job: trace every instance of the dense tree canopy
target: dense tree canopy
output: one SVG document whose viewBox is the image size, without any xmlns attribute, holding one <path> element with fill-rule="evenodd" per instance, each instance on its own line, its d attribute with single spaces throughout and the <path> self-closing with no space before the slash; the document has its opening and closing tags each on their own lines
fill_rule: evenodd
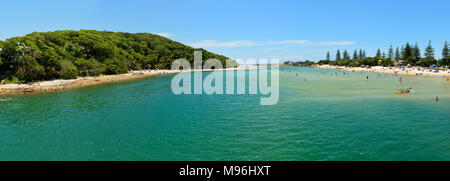
<svg viewBox="0 0 450 181">
<path fill-rule="evenodd" d="M 450 65 L 450 59 L 449 46 L 447 40 L 444 44 L 442 51 L 442 57 L 439 61 L 434 57 L 435 53 L 430 41 L 424 52 L 424 57 L 422 57 L 421 50 L 416 42 L 413 47 L 408 41 L 400 50 L 398 46 L 394 51 L 392 45 L 389 47 L 387 57 L 385 52 L 378 48 L 374 57 L 366 57 L 365 50 L 360 49 L 359 52 L 354 49 L 353 58 L 350 58 L 344 49 L 344 56 L 342 59 L 340 56 L 340 50 L 337 50 L 335 61 L 331 61 L 329 57 L 330 52 L 327 52 L 327 59 L 317 62 L 320 64 L 327 64 L 345 66 L 359 66 L 364 65 L 377 66 L 375 65 L 384 66 L 389 66 L 397 64 L 402 65 L 421 66 L 428 67 L 431 65 L 436 64 L 440 66 L 446 66 Z"/>
<path fill-rule="evenodd" d="M 297 66 L 310 66 L 316 64 L 312 61 L 308 60 L 304 61 L 286 61 L 283 63 L 284 65 Z"/>
<path fill-rule="evenodd" d="M 86 30 L 79 31 L 64 31 L 46 32 L 40 33 L 36 32 L 20 37 L 11 38 L 3 42 L 0 41 L 0 70 L 1 80 L 12 76 L 17 77 L 21 80 L 28 81 L 61 78 L 74 78 L 79 75 L 84 76 L 93 76 L 103 74 L 113 74 L 124 73 L 130 70 L 135 70 L 152 68 L 165 69 L 169 69 L 173 60 L 184 58 L 193 64 L 195 50 L 202 51 L 202 55 L 203 61 L 213 58 L 220 60 L 224 65 L 227 57 L 215 54 L 202 49 L 196 49 L 171 40 L 161 36 L 147 33 L 129 33 Z"/>
</svg>

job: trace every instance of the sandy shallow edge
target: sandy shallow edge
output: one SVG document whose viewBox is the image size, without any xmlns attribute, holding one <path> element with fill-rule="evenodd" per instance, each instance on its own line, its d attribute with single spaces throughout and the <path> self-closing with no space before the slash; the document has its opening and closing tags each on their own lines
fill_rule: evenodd
<svg viewBox="0 0 450 181">
<path fill-rule="evenodd" d="M 334 69 L 347 71 L 368 72 L 372 72 L 390 74 L 404 75 L 419 76 L 435 76 L 439 77 L 450 78 L 450 70 L 443 71 L 439 71 L 438 73 L 431 69 L 417 68 L 392 68 L 392 69 L 388 67 L 377 66 L 369 68 L 357 67 L 334 66 L 329 65 L 319 65 L 313 67 L 315 68 L 328 69 Z"/>
<path fill-rule="evenodd" d="M 205 70 L 207 69 L 199 70 L 188 70 L 184 71 L 180 70 L 147 70 L 131 71 L 125 74 L 109 75 L 103 75 L 96 77 L 80 77 L 76 79 L 65 80 L 57 79 L 59 80 L 43 81 L 35 82 L 28 84 L 8 84 L 0 85 L 0 96 L 22 95 L 27 94 L 32 94 L 48 92 L 53 92 L 76 88 L 78 88 L 90 86 L 107 83 L 114 82 L 137 79 L 156 75 L 167 74 L 179 73 L 183 72 L 202 71 L 213 71 L 232 70 L 253 69 L 257 68 L 253 66 L 244 66 L 246 67 L 231 68 L 227 69 Z"/>
</svg>

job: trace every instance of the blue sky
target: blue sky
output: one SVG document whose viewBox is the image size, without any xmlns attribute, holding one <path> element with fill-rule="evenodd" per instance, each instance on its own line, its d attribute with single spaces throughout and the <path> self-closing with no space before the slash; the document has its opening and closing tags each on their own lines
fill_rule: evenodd
<svg viewBox="0 0 450 181">
<path fill-rule="evenodd" d="M 0 13 L 1 21 L 0 36 L 1 40 L 34 32 L 74 29 L 89 29 L 113 31 L 158 33 L 176 41 L 196 47 L 200 47 L 233 58 L 279 58 L 283 60 L 323 60 L 328 50 L 334 55 L 337 49 L 348 49 L 351 53 L 355 49 L 366 49 L 368 55 L 372 56 L 380 48 L 387 51 L 389 45 L 400 46 L 408 41 L 412 43 L 417 42 L 422 49 L 431 41 L 439 58 L 444 41 L 450 41 L 450 16 L 448 12 L 450 1 L 446 0 L 372 0 L 343 0 L 285 1 L 281 0 L 275 1 L 236 1 L 228 0 L 218 1 L 202 0 L 180 1 L 157 0 L 153 1 L 135 0 L 120 1 L 112 0 L 16 0 L 12 1 L 2 1 Z"/>
</svg>

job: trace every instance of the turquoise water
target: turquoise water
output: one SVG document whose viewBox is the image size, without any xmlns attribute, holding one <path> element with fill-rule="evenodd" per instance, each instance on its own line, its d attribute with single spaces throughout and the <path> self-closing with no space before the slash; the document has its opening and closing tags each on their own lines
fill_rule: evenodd
<svg viewBox="0 0 450 181">
<path fill-rule="evenodd" d="M 25 96 L 14 96 L 0 101 L 0 160 L 450 160 L 450 83 L 441 78 L 427 77 L 403 77 L 403 85 L 398 82 L 398 77 L 382 74 L 353 72 L 344 74 L 333 70 L 327 70 L 303 68 L 281 68 L 280 77 L 280 95 L 278 104 L 271 106 L 261 106 L 259 102 L 262 95 L 174 95 L 169 86 L 174 75 L 162 75 L 144 79 L 103 85 L 60 92 Z M 393 94 L 396 89 L 412 87 L 413 93 L 401 95 Z M 434 99 L 436 94 L 440 99 L 438 103 Z"/>
</svg>

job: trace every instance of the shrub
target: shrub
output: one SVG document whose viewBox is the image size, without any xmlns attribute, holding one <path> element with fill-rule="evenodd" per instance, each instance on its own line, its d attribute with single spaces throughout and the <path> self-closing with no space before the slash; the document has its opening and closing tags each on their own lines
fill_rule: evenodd
<svg viewBox="0 0 450 181">
<path fill-rule="evenodd" d="M 70 61 L 68 60 L 64 60 L 62 61 L 61 62 L 61 66 L 60 77 L 64 79 L 75 79 L 78 75 L 78 71 L 77 67 Z"/>
<path fill-rule="evenodd" d="M 42 79 L 45 75 L 45 70 L 43 66 L 37 63 L 35 59 L 30 56 L 24 56 L 19 59 L 19 65 L 16 74 L 20 80 L 30 81 Z"/>
<path fill-rule="evenodd" d="M 105 65 L 99 62 L 92 58 L 88 60 L 82 58 L 75 60 L 75 64 L 79 71 L 81 76 L 97 76 L 105 72 Z"/>
<path fill-rule="evenodd" d="M 8 84 L 19 83 L 20 82 L 18 78 L 19 77 L 12 76 L 7 77 L 4 81 L 6 83 L 4 84 Z"/>
<path fill-rule="evenodd" d="M 115 74 L 126 73 L 128 71 L 128 67 L 126 62 L 116 59 L 108 59 L 104 61 L 104 63 L 106 66 L 105 74 Z"/>
</svg>

